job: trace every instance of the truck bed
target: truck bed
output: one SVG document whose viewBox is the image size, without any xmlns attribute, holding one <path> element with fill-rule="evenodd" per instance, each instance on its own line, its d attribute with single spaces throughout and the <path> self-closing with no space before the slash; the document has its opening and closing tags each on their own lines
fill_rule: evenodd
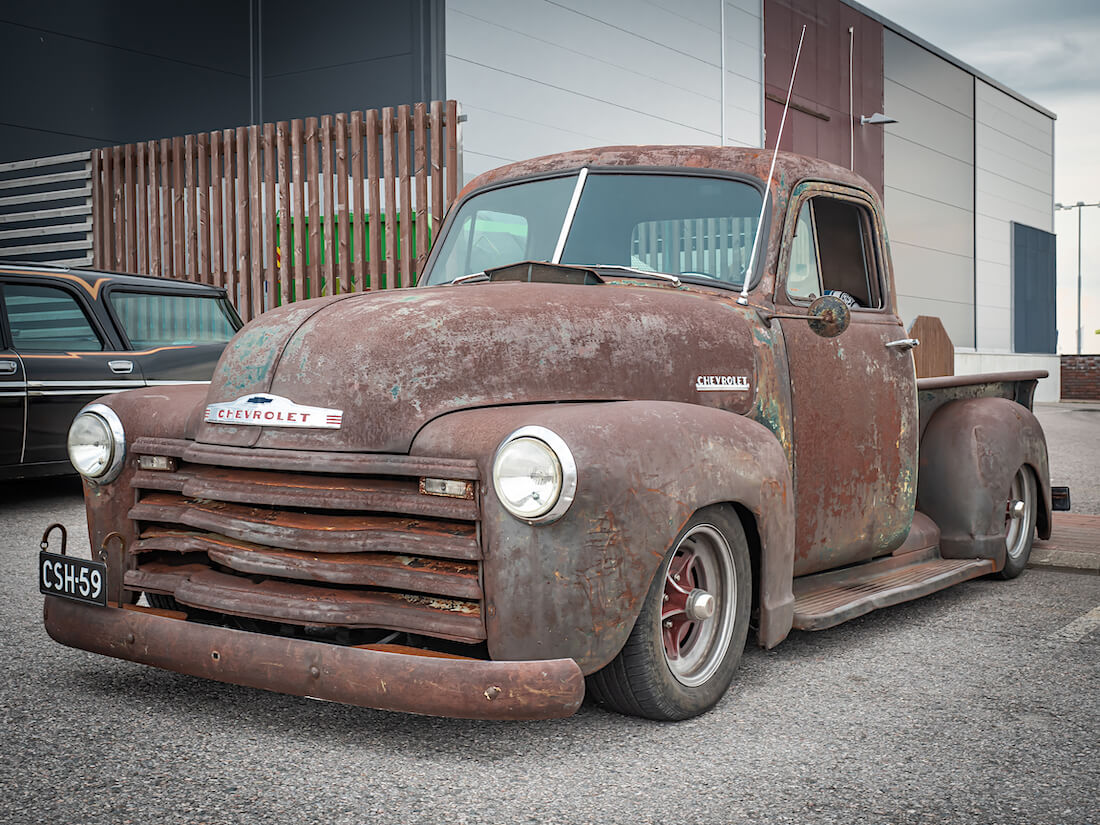
<svg viewBox="0 0 1100 825">
<path fill-rule="evenodd" d="M 950 401 L 984 397 L 997 397 L 1013 400 L 1030 410 L 1033 406 L 1034 394 L 1038 380 L 1050 374 L 1044 370 L 1029 370 L 956 376 L 945 376 L 917 379 L 917 390 L 919 413 L 919 431 L 922 437 L 929 420 L 939 408 Z"/>
</svg>

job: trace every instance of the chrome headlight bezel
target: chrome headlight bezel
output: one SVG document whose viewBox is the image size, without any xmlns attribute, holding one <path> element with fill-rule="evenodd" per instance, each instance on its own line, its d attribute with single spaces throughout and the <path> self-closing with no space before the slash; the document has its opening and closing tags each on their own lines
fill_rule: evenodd
<svg viewBox="0 0 1100 825">
<path fill-rule="evenodd" d="M 70 462 L 82 477 L 93 484 L 104 484 L 114 480 L 122 470 L 126 449 L 124 429 L 121 420 L 111 408 L 103 404 L 94 403 L 86 406 L 75 416 L 66 439 L 66 446 Z M 103 469 L 95 474 L 87 474 L 77 466 L 72 457 L 72 432 L 79 419 L 87 415 L 95 416 L 103 424 L 110 439 L 110 451 Z"/>
<path fill-rule="evenodd" d="M 502 440 L 495 453 L 492 468 L 492 479 L 496 496 L 502 507 L 516 518 L 530 524 L 545 524 L 557 520 L 569 509 L 575 497 L 578 477 L 577 467 L 573 455 L 563 439 L 551 430 L 541 426 L 529 425 L 517 429 Z M 526 514 L 513 508 L 501 489 L 499 469 L 502 456 L 507 448 L 514 442 L 527 439 L 539 442 L 556 461 L 559 480 L 557 495 L 543 509 L 532 514 Z"/>
</svg>

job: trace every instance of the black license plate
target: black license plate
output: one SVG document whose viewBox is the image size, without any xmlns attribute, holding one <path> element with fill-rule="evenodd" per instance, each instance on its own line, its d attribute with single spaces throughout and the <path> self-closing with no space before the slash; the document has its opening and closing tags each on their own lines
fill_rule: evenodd
<svg viewBox="0 0 1100 825">
<path fill-rule="evenodd" d="M 107 605 L 107 568 L 105 563 L 42 551 L 39 555 L 39 587 L 42 594 L 53 595 L 102 606 Z"/>
</svg>

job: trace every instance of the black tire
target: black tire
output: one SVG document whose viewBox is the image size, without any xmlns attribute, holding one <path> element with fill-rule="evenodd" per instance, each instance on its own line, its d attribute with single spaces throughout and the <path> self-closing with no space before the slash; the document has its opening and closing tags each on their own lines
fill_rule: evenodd
<svg viewBox="0 0 1100 825">
<path fill-rule="evenodd" d="M 744 648 L 748 630 L 752 588 L 750 560 L 744 530 L 736 514 L 728 507 L 712 506 L 695 513 L 677 537 L 654 578 L 640 614 L 623 649 L 607 666 L 587 678 L 587 692 L 597 701 L 620 713 L 663 721 L 683 720 L 710 710 L 728 691 Z M 711 616 L 700 619 L 709 603 L 714 608 Z M 713 597 L 713 603 L 704 598 L 707 592 Z"/>
<path fill-rule="evenodd" d="M 1021 466 L 1012 479 L 1006 498 L 1004 531 L 1006 547 L 1005 566 L 995 574 L 1000 578 L 1006 580 L 1018 577 L 1027 566 L 1036 530 L 1038 503 L 1037 485 L 1034 475 L 1029 467 Z"/>
</svg>

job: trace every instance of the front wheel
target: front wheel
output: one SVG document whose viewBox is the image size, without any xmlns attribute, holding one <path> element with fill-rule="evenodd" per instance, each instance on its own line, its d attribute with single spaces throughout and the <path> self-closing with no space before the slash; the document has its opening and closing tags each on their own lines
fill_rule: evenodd
<svg viewBox="0 0 1100 825">
<path fill-rule="evenodd" d="M 1034 538 L 1037 519 L 1038 497 L 1036 479 L 1028 466 L 1020 466 L 1011 482 L 1005 505 L 1005 533 L 1006 555 L 1005 566 L 996 574 L 1003 579 L 1011 579 L 1020 575 L 1026 567 Z"/>
<path fill-rule="evenodd" d="M 714 706 L 728 690 L 746 641 L 751 600 L 751 570 L 746 538 L 739 518 L 728 508 L 715 506 L 697 512 L 684 527 L 653 580 L 642 611 L 622 651 L 604 668 L 588 678 L 588 690 L 598 701 L 622 713 L 663 721 L 683 720 L 702 713 Z"/>
</svg>

